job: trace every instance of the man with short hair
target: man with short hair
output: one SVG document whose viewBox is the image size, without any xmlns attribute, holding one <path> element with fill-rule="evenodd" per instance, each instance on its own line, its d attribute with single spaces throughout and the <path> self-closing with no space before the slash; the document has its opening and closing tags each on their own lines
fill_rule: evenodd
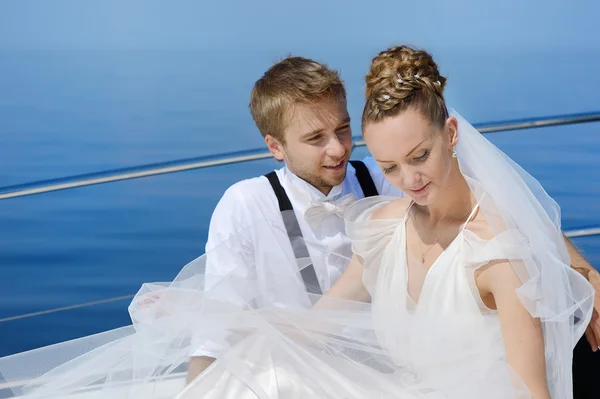
<svg viewBox="0 0 600 399">
<path fill-rule="evenodd" d="M 304 57 L 289 57 L 272 66 L 256 83 L 251 93 L 250 108 L 254 120 L 274 158 L 285 163 L 284 167 L 263 176 L 244 180 L 234 184 L 226 191 L 216 207 L 211 220 L 207 244 L 206 289 L 213 289 L 220 276 L 226 276 L 234 270 L 238 275 L 246 273 L 249 280 L 256 279 L 260 285 L 273 286 L 272 282 L 261 282 L 270 275 L 286 281 L 276 281 L 283 287 L 287 284 L 304 284 L 307 292 L 319 294 L 328 290 L 341 274 L 351 255 L 351 243 L 344 230 L 343 208 L 354 200 L 374 195 L 404 196 L 402 192 L 387 181 L 371 156 L 359 162 L 349 160 L 353 148 L 349 114 L 347 110 L 346 91 L 338 73 L 324 65 Z M 297 273 L 269 273 L 263 269 L 280 267 L 263 257 L 273 245 L 289 252 L 290 260 L 299 257 L 297 245 L 290 245 L 290 237 L 302 237 L 304 242 L 319 243 L 319 250 L 309 245 L 306 249 L 312 264 Z M 220 256 L 210 256 L 211 249 L 228 240 L 246 227 L 263 220 L 274 222 L 274 232 L 282 232 L 272 243 L 248 233 L 244 237 L 248 241 L 243 247 L 251 250 L 233 251 L 225 262 Z M 204 344 L 193 354 L 189 369 L 188 380 L 192 379 L 212 363 L 226 345 L 211 341 Z M 284 289 L 255 306 L 310 306 L 309 300 L 288 297 Z M 222 297 L 234 302 L 235 294 L 223 291 Z"/>
</svg>

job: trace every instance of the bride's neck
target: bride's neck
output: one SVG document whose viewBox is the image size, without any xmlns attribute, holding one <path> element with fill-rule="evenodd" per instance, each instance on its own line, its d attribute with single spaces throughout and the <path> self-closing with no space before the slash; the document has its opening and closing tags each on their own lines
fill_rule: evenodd
<svg viewBox="0 0 600 399">
<path fill-rule="evenodd" d="M 439 194 L 439 199 L 433 203 L 421 208 L 433 224 L 444 221 L 453 220 L 460 220 L 466 218 L 475 205 L 475 200 L 471 192 L 470 187 L 464 177 L 457 168 L 451 175 L 447 186 Z"/>
</svg>

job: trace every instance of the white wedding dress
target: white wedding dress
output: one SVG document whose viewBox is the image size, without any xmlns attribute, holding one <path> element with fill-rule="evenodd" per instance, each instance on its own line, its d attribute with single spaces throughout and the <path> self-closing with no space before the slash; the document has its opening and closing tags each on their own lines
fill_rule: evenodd
<svg viewBox="0 0 600 399">
<path fill-rule="evenodd" d="M 364 281 L 372 297 L 372 328 L 382 346 L 380 353 L 381 358 L 362 359 L 353 353 L 351 343 L 339 343 L 334 339 L 308 343 L 281 335 L 276 341 L 269 335 L 253 334 L 233 348 L 234 354 L 218 360 L 202 377 L 191 383 L 177 398 L 337 398 L 503 398 L 529 398 L 527 391 L 511 371 L 505 360 L 503 341 L 497 314 L 483 305 L 475 288 L 473 274 L 477 268 L 493 260 L 528 256 L 529 249 L 518 233 L 509 231 L 489 241 L 483 240 L 464 227 L 424 276 L 418 269 L 423 267 L 415 258 L 411 263 L 406 247 L 406 218 L 391 220 L 371 220 L 372 212 L 394 199 L 388 198 L 368 198 L 360 201 L 350 209 L 347 233 L 353 241 L 355 252 L 364 259 L 365 268 Z M 409 292 L 419 293 L 419 297 L 413 301 Z"/>
<path fill-rule="evenodd" d="M 560 212 L 557 205 L 534 180 L 456 114 L 459 124 L 459 142 L 456 149 L 460 168 L 490 229 L 492 239 L 483 239 L 464 227 L 428 270 L 407 253 L 406 221 L 411 211 L 399 219 L 372 219 L 373 212 L 394 199 L 379 197 L 363 199 L 351 206 L 346 213 L 346 231 L 353 243 L 353 252 L 362 258 L 364 268 L 363 281 L 373 300 L 369 304 L 307 294 L 300 283 L 282 286 L 280 273 L 297 273 L 311 261 L 307 259 L 289 259 L 288 252 L 275 247 L 259 258 L 270 261 L 273 278 L 261 275 L 260 284 L 232 268 L 230 274 L 208 290 L 205 286 L 205 261 L 213 252 L 222 260 L 235 251 L 246 250 L 245 235 L 273 240 L 275 226 L 267 221 L 252 226 L 186 266 L 171 283 L 145 284 L 130 305 L 131 326 L 0 359 L 0 397 L 52 398 L 305 399 L 421 398 L 436 399 L 502 399 L 531 397 L 526 388 L 507 363 L 498 315 L 484 306 L 474 282 L 474 271 L 494 260 L 507 260 L 523 283 L 516 293 L 527 310 L 542 323 L 548 384 L 554 398 L 572 398 L 571 368 L 572 350 L 591 318 L 594 291 L 588 282 L 571 268 L 560 228 Z M 189 355 L 206 342 L 217 339 L 225 350 L 205 372 L 185 386 L 184 376 Z M 262 298 L 283 291 L 318 306 L 261 306 Z M 231 303 L 223 300 L 222 291 L 237 298 Z"/>
</svg>

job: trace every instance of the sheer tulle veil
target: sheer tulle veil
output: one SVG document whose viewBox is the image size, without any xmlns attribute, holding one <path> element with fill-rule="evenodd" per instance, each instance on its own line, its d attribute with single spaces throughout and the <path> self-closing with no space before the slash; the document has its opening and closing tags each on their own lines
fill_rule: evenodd
<svg viewBox="0 0 600 399">
<path fill-rule="evenodd" d="M 571 398 L 571 371 L 573 347 L 582 335 L 590 320 L 593 304 L 593 289 L 581 275 L 570 268 L 570 260 L 561 229 L 561 213 L 558 204 L 548 195 L 539 182 L 485 138 L 470 124 L 453 109 L 450 114 L 458 120 L 459 139 L 456 149 L 460 170 L 467 180 L 475 196 L 480 199 L 480 207 L 495 235 L 511 229 L 529 246 L 531 255 L 511 260 L 511 264 L 523 283 L 518 292 L 519 298 L 533 317 L 540 318 L 543 324 L 548 380 L 553 397 Z"/>
<path fill-rule="evenodd" d="M 250 236 L 281 243 L 280 235 L 287 234 L 280 220 L 262 220 L 241 230 L 224 243 L 186 265 L 172 282 L 144 284 L 129 306 L 130 326 L 0 359 L 0 397 L 58 398 L 85 392 L 90 397 L 132 398 L 195 397 L 181 393 L 185 383 L 185 370 L 190 354 L 205 342 L 219 336 L 224 354 L 214 366 L 217 371 L 220 367 L 250 387 L 270 370 L 249 368 L 247 360 L 255 352 L 255 359 L 266 356 L 260 345 L 243 346 L 249 337 L 259 335 L 265 348 L 278 347 L 273 362 L 279 359 L 294 365 L 294 380 L 303 382 L 318 397 L 369 397 L 375 389 L 382 399 L 397 397 L 400 382 L 393 375 L 394 355 L 379 339 L 382 335 L 378 329 L 393 325 L 402 328 L 402 323 L 374 324 L 371 304 L 329 299 L 332 306 L 311 307 L 320 297 L 306 293 L 300 278 L 290 279 L 311 263 L 309 258 L 296 258 L 291 250 L 274 246 L 260 257 L 270 264 L 261 270 L 270 275 L 265 278 L 240 273 L 228 256 L 243 251 L 252 252 Z M 560 208 L 535 179 L 497 148 L 456 112 L 451 111 L 458 121 L 459 140 L 456 149 L 459 166 L 495 235 L 503 237 L 507 248 L 515 247 L 508 260 L 523 283 L 517 293 L 527 311 L 542 322 L 548 379 L 554 398 L 572 398 L 571 363 L 573 348 L 591 318 L 594 292 L 588 282 L 572 269 L 560 225 Z M 214 255 L 222 261 L 218 277 L 207 274 L 206 265 Z M 313 254 L 349 258 L 350 254 L 329 254 L 316 243 L 305 242 Z M 186 389 L 200 389 L 211 384 L 214 373 L 210 373 Z M 282 291 L 294 302 L 269 305 Z M 329 366 L 313 367 L 316 362 L 326 358 Z M 298 245 L 303 239 L 297 236 L 290 245 Z M 224 291 L 234 302 L 222 301 Z M 407 394 L 407 398 L 426 397 Z M 252 397 L 285 397 L 257 395 Z M 292 215 L 283 213 L 284 219 Z"/>
</svg>

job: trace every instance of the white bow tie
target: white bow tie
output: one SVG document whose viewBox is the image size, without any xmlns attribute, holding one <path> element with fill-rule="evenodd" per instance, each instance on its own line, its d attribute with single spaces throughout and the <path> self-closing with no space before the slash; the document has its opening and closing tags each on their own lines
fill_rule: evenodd
<svg viewBox="0 0 600 399">
<path fill-rule="evenodd" d="M 312 204 L 304 213 L 305 218 L 309 225 L 314 228 L 319 227 L 323 220 L 327 217 L 332 215 L 336 215 L 343 219 L 346 208 L 356 202 L 355 198 L 351 193 L 332 202 L 326 201 L 320 201 Z"/>
</svg>

